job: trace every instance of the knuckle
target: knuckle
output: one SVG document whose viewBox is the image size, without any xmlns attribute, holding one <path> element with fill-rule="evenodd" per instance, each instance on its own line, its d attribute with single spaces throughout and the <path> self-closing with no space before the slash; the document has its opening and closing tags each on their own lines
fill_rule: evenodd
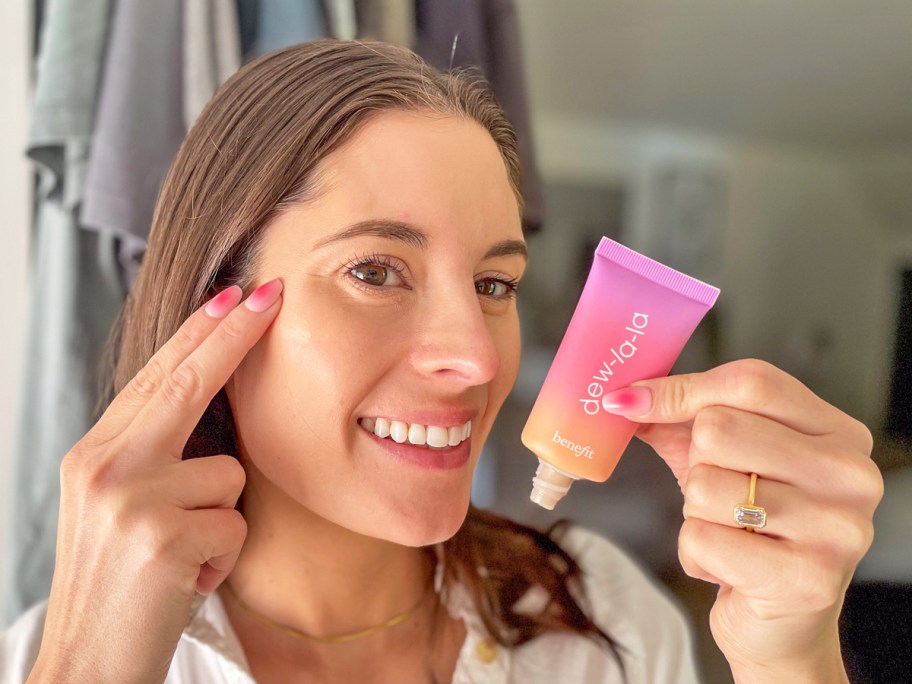
<svg viewBox="0 0 912 684">
<path fill-rule="evenodd" d="M 130 391 L 133 395 L 141 399 L 147 399 L 154 395 L 162 385 L 166 375 L 160 361 L 153 357 L 134 377 L 129 385 Z"/>
<path fill-rule="evenodd" d="M 873 525 L 871 520 L 866 518 L 854 511 L 843 510 L 833 515 L 834 529 L 833 541 L 836 551 L 842 557 L 854 561 L 859 560 L 869 548 L 873 538 Z"/>
<path fill-rule="evenodd" d="M 73 449 L 65 455 L 60 464 L 60 480 L 62 492 L 78 493 L 82 496 L 92 499 L 96 499 L 104 495 L 119 480 L 121 468 L 118 467 L 117 459 L 112 459 L 108 455 L 91 452 L 78 443 Z"/>
<path fill-rule="evenodd" d="M 700 563 L 701 553 L 701 536 L 705 527 L 699 519 L 687 518 L 681 526 L 678 537 L 678 557 L 682 568 L 688 576 L 704 580 L 707 579 Z"/>
<path fill-rule="evenodd" d="M 697 551 L 700 533 L 700 526 L 698 522 L 692 518 L 685 520 L 680 529 L 678 537 L 678 550 L 679 558 L 683 561 L 688 561 L 694 557 Z"/>
<path fill-rule="evenodd" d="M 136 506 L 125 505 L 121 507 L 118 519 L 118 529 L 121 534 L 129 534 L 131 539 L 135 541 L 135 545 L 144 555 L 148 562 L 158 565 L 164 562 L 169 562 L 173 559 L 180 532 L 180 527 L 170 525 L 159 516 L 153 515 L 152 511 L 138 510 Z"/>
<path fill-rule="evenodd" d="M 153 561 L 161 561 L 170 557 L 174 543 L 174 537 L 161 525 L 149 518 L 145 518 L 140 522 L 136 523 L 132 534 L 141 540 L 142 546 L 146 551 L 147 558 Z"/>
<path fill-rule="evenodd" d="M 234 509 L 230 509 L 227 513 L 226 522 L 230 529 L 230 534 L 237 546 L 241 546 L 247 535 L 248 528 L 246 520 L 240 512 Z"/>
<path fill-rule="evenodd" d="M 867 479 L 868 483 L 868 497 L 873 509 L 877 507 L 883 499 L 885 492 L 885 486 L 883 476 L 879 468 L 873 460 L 866 460 L 869 474 Z"/>
<path fill-rule="evenodd" d="M 107 514 L 107 518 L 114 534 L 120 538 L 136 539 L 138 548 L 146 548 L 145 539 L 147 534 L 138 501 L 133 497 L 127 487 L 118 487 L 108 491 L 104 506 Z"/>
<path fill-rule="evenodd" d="M 240 493 L 246 484 L 246 472 L 240 462 L 235 458 L 230 456 L 226 456 L 227 462 L 226 477 L 227 483 L 232 490 Z"/>
<path fill-rule="evenodd" d="M 196 335 L 191 332 L 186 325 L 181 325 L 171 338 L 178 348 L 187 350 L 195 348 L 199 342 Z"/>
<path fill-rule="evenodd" d="M 689 381 L 683 376 L 673 378 L 666 386 L 666 390 L 662 392 L 662 409 L 670 415 L 679 415 L 686 414 L 689 405 L 688 400 L 690 393 Z"/>
<path fill-rule="evenodd" d="M 162 394 L 164 398 L 177 407 L 184 407 L 194 402 L 201 392 L 204 385 L 200 373 L 188 363 L 183 363 L 167 378 L 162 387 Z"/>
<path fill-rule="evenodd" d="M 795 571 L 795 586 L 800 593 L 800 604 L 803 610 L 809 612 L 820 612 L 830 608 L 840 600 L 843 586 L 843 568 L 830 555 L 822 553 L 807 553 L 800 556 Z"/>
<path fill-rule="evenodd" d="M 218 471 L 217 476 L 225 489 L 233 494 L 240 494 L 246 483 L 246 471 L 237 458 L 227 455 L 214 456 Z"/>
<path fill-rule="evenodd" d="M 854 430 L 859 436 L 859 440 L 862 446 L 862 450 L 866 456 L 870 456 L 873 450 L 874 440 L 871 430 L 863 423 L 853 418 L 853 426 Z"/>
<path fill-rule="evenodd" d="M 229 341 L 244 337 L 244 326 L 235 318 L 229 316 L 223 320 L 217 329 L 219 335 Z"/>
<path fill-rule="evenodd" d="M 86 466 L 86 454 L 82 452 L 81 448 L 77 445 L 66 454 L 61 461 L 59 473 L 60 473 L 61 491 L 64 492 L 81 488 L 79 484 L 84 478 L 84 473 Z"/>
<path fill-rule="evenodd" d="M 709 509 L 713 489 L 711 481 L 712 471 L 711 467 L 705 464 L 698 463 L 689 470 L 687 480 L 684 487 L 684 496 L 685 502 L 684 509 L 686 518 L 705 510 Z"/>
<path fill-rule="evenodd" d="M 692 443 L 700 453 L 710 453 L 720 448 L 731 421 L 730 414 L 718 407 L 708 407 L 698 412 L 695 416 L 692 428 Z"/>
<path fill-rule="evenodd" d="M 850 560 L 856 563 L 865 555 L 872 545 L 874 538 L 874 530 L 873 521 L 869 519 L 858 519 L 853 528 L 853 544 L 848 548 Z"/>
<path fill-rule="evenodd" d="M 853 492 L 858 499 L 869 505 L 872 509 L 878 505 L 884 494 L 884 484 L 882 475 L 877 465 L 869 458 L 858 458 L 856 454 L 845 460 L 846 469 L 843 483 L 847 490 Z"/>
<path fill-rule="evenodd" d="M 763 406 L 774 400 L 772 378 L 776 370 L 772 365 L 765 361 L 757 359 L 746 359 L 737 362 L 733 362 L 731 375 L 732 389 L 746 404 Z"/>
</svg>

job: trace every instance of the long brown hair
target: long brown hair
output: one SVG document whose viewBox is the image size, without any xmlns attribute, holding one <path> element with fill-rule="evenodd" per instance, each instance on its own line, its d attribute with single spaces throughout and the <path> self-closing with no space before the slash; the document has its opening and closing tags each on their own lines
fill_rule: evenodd
<svg viewBox="0 0 912 684">
<path fill-rule="evenodd" d="M 470 119 L 484 126 L 498 145 L 521 212 L 520 173 L 515 133 L 485 84 L 475 75 L 438 72 L 408 50 L 377 42 L 319 40 L 265 55 L 241 69 L 215 95 L 183 142 L 166 177 L 157 206 L 144 263 L 113 331 L 110 346 L 113 368 L 104 401 L 109 402 L 208 297 L 232 283 L 250 290 L 263 228 L 289 207 L 313 197 L 314 171 L 320 162 L 345 142 L 379 110 L 424 111 Z M 573 594 L 581 590 L 579 566 L 556 542 L 556 534 L 544 533 L 472 507 L 456 536 L 444 543 L 445 583 L 462 582 L 469 590 L 490 636 L 505 646 L 518 646 L 549 630 L 578 633 L 605 643 L 616 656 L 615 644 L 586 614 Z M 235 427 L 224 389 L 213 400 L 183 452 L 185 458 L 219 453 L 238 454 Z M 515 612 L 514 604 L 533 586 L 540 585 L 551 599 L 537 615 Z"/>
</svg>

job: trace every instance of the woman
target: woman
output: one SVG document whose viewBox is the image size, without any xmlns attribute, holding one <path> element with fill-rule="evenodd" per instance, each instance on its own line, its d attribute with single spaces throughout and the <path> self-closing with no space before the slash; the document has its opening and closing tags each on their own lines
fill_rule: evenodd
<svg viewBox="0 0 912 684">
<path fill-rule="evenodd" d="M 469 508 L 471 474 L 491 425 L 518 372 L 520 335 L 513 294 L 525 266 L 515 135 L 487 91 L 467 78 L 441 75 L 404 50 L 377 43 L 319 41 L 265 56 L 244 68 L 219 91 L 183 144 L 163 188 L 143 269 L 120 320 L 113 400 L 100 420 L 64 459 L 57 563 L 50 599 L 23 617 L 0 646 L 7 672 L 31 673 L 30 681 L 319 681 L 693 681 L 695 676 L 682 619 L 609 543 L 579 529 L 545 535 Z M 686 497 L 679 552 L 686 572 L 721 586 L 712 617 L 714 635 L 739 682 L 844 680 L 836 623 L 845 586 L 871 539 L 871 516 L 882 491 L 867 430 L 776 369 L 749 360 L 698 374 L 643 382 L 615 409 L 643 423 L 640 433 L 675 471 Z M 759 473 L 770 525 L 759 534 L 748 535 L 730 520 L 732 506 L 744 499 L 750 472 Z"/>
</svg>

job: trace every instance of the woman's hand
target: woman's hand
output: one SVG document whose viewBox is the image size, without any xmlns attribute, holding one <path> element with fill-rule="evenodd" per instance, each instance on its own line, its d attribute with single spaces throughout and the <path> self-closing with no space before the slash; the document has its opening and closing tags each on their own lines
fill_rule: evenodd
<svg viewBox="0 0 912 684">
<path fill-rule="evenodd" d="M 241 289 L 231 286 L 193 314 L 118 395 L 96 425 L 66 454 L 61 467 L 61 494 L 56 563 L 41 648 L 29 682 L 160 682 L 165 678 L 178 641 L 187 622 L 194 592 L 211 593 L 233 568 L 246 535 L 246 523 L 234 507 L 246 480 L 238 460 L 223 454 L 181 461 L 183 448 L 211 400 L 276 317 L 281 283 L 274 281 L 261 287 L 240 307 Z"/>
<path fill-rule="evenodd" d="M 839 651 L 838 620 L 846 587 L 873 538 L 872 515 L 884 492 L 880 473 L 870 458 L 873 438 L 864 425 L 814 395 L 799 381 L 765 362 L 746 360 L 727 364 L 706 372 L 649 380 L 613 393 L 614 411 L 643 424 L 636 434 L 652 446 L 670 466 L 684 493 L 684 521 L 679 538 L 679 557 L 687 574 L 721 586 L 710 619 L 713 636 L 729 661 L 737 682 L 847 682 Z M 767 525 L 752 535 L 733 521 L 734 506 L 747 502 L 751 472 L 759 474 L 755 505 L 766 508 Z"/>
</svg>

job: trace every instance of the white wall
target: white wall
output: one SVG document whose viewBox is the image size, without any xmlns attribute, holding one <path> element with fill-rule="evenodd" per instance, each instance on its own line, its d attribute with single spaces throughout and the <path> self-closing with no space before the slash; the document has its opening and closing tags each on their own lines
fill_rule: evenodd
<svg viewBox="0 0 912 684">
<path fill-rule="evenodd" d="M 896 313 L 895 274 L 903 260 L 912 264 L 912 250 L 904 231 L 890 226 L 857 175 L 857 163 L 867 152 L 748 142 L 677 130 L 637 127 L 609 121 L 583 121 L 541 114 L 533 121 L 542 171 L 546 177 L 624 183 L 631 192 L 628 211 L 629 241 L 634 248 L 650 233 L 653 172 L 663 164 L 693 162 L 718 166 L 728 175 L 723 267 L 715 282 L 723 291 L 717 306 L 722 317 L 723 355 L 728 359 L 755 356 L 786 367 L 794 360 L 794 352 L 818 327 L 827 331 L 833 341 L 813 389 L 827 400 L 872 426 L 878 426 L 886 398 L 891 349 L 890 337 Z M 559 254 L 562 236 L 544 233 L 540 241 L 554 243 L 542 250 Z"/>
<path fill-rule="evenodd" d="M 18 415 L 20 376 L 23 354 L 28 290 L 26 284 L 28 237 L 30 229 L 30 183 L 29 168 L 23 156 L 27 126 L 27 99 L 30 41 L 30 2 L 26 0 L 3 0 L 0 4 L 0 25 L 6 27 L 0 46 L 0 90 L 4 101 L 3 124 L 0 128 L 0 204 L 3 208 L 4 219 L 0 231 L 3 246 L 0 250 L 0 271 L 3 275 L 3 298 L 2 331 L 0 335 L 0 580 L 6 587 L 7 575 L 5 546 L 8 532 L 12 449 Z M 4 613 L 3 598 L 4 592 L 0 592 L 0 616 Z"/>
</svg>

